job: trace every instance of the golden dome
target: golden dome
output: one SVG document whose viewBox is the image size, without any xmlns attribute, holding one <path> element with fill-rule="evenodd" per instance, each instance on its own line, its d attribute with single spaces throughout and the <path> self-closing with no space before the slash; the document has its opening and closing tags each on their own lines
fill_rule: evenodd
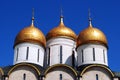
<svg viewBox="0 0 120 80">
<path fill-rule="evenodd" d="M 16 37 L 16 38 L 14 42 L 14 46 L 20 43 L 25 42 L 35 43 L 41 45 L 45 47 L 46 43 L 46 41 L 45 37 L 41 31 L 32 24 L 31 26 L 27 27 L 20 31 Z"/>
<path fill-rule="evenodd" d="M 46 36 L 46 40 L 48 40 L 52 38 L 61 37 L 69 38 L 73 40 L 76 40 L 77 37 L 75 33 L 69 28 L 64 25 L 63 21 L 63 17 L 62 16 L 60 22 L 59 26 L 56 27 L 49 32 Z"/>
<path fill-rule="evenodd" d="M 107 40 L 103 32 L 96 28 L 93 28 L 91 24 L 90 24 L 88 28 L 87 28 L 81 32 L 80 33 L 77 39 L 77 47 L 83 44 L 91 43 L 95 43 L 102 44 L 107 47 L 108 47 L 107 44 Z"/>
</svg>

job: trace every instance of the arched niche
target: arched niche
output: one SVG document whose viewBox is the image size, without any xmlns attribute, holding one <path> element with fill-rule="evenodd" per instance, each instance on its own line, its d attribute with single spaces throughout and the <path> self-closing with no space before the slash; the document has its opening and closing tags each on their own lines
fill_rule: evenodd
<svg viewBox="0 0 120 80">
<path fill-rule="evenodd" d="M 71 67 L 67 65 L 61 64 L 58 64 L 51 66 L 47 69 L 46 68 L 45 75 L 45 80 L 52 80 L 50 79 L 55 80 L 75 80 L 77 75 L 77 74 L 76 70 Z"/>
</svg>

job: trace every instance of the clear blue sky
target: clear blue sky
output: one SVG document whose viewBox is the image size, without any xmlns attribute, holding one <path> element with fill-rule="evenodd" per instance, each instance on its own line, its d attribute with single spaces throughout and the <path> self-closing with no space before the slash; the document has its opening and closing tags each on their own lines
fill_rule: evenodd
<svg viewBox="0 0 120 80">
<path fill-rule="evenodd" d="M 32 8 L 36 9 L 35 10 L 35 26 L 37 27 L 46 35 L 48 31 L 49 31 L 53 28 L 59 24 L 60 15 L 60 11 L 61 5 L 63 10 L 64 20 L 65 25 L 71 28 L 77 34 L 79 34 L 81 30 L 85 29 L 88 25 L 88 11 L 89 7 L 91 9 L 91 13 L 92 21 L 93 26 L 98 28 L 104 32 L 107 38 L 109 47 L 108 54 L 108 58 L 109 66 L 112 70 L 116 71 L 120 71 L 120 26 L 120 0 L 1 0 L 0 3 L 0 48 L 0 66 L 5 66 L 14 64 L 13 63 L 13 55 L 14 57 L 13 46 L 15 37 L 19 31 L 25 27 L 30 25 L 31 24 Z"/>
</svg>

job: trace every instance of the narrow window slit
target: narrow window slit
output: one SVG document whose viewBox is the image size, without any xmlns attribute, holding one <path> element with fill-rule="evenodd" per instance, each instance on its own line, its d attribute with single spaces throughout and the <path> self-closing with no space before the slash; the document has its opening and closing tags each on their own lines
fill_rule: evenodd
<svg viewBox="0 0 120 80">
<path fill-rule="evenodd" d="M 84 51 L 82 49 L 81 53 L 82 51 L 82 64 L 84 61 Z"/>
<path fill-rule="evenodd" d="M 93 61 L 95 61 L 95 48 L 93 48 Z"/>
<path fill-rule="evenodd" d="M 29 48 L 30 47 L 27 47 L 26 58 L 26 60 L 28 60 Z"/>
<path fill-rule="evenodd" d="M 60 63 L 62 63 L 62 46 L 60 46 Z"/>
<path fill-rule="evenodd" d="M 58 80 L 62 80 L 62 74 L 60 74 L 60 79 Z"/>
<path fill-rule="evenodd" d="M 75 64 L 75 54 L 73 50 L 72 52 L 72 65 L 74 68 Z"/>
<path fill-rule="evenodd" d="M 38 51 L 37 62 L 39 62 L 39 48 Z"/>
<path fill-rule="evenodd" d="M 19 48 L 17 48 L 16 60 L 17 62 L 18 60 Z"/>
<path fill-rule="evenodd" d="M 23 80 L 26 80 L 26 74 L 24 72 L 23 76 Z"/>
</svg>

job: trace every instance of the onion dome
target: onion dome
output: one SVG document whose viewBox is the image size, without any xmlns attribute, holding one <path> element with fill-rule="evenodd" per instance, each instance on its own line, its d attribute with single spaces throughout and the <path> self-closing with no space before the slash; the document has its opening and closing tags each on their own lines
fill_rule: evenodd
<svg viewBox="0 0 120 80">
<path fill-rule="evenodd" d="M 71 39 L 75 41 L 77 37 L 75 33 L 69 28 L 64 25 L 63 20 L 63 16 L 60 17 L 60 22 L 59 26 L 56 27 L 49 32 L 48 33 L 46 36 L 46 40 L 48 41 L 50 39 L 58 37 L 62 37 Z"/>
<path fill-rule="evenodd" d="M 106 37 L 102 31 L 98 29 L 93 27 L 91 23 L 91 19 L 89 22 L 89 27 L 82 31 L 80 33 L 77 39 L 77 47 L 83 44 L 92 43 L 101 44 L 107 47 L 108 47 L 107 44 L 108 46 Z"/>
<path fill-rule="evenodd" d="M 34 26 L 34 18 L 32 18 L 32 24 L 29 26 L 20 31 L 16 37 L 14 42 L 14 46 L 15 46 L 20 43 L 26 42 L 33 43 L 44 46 L 44 48 L 46 44 L 46 40 L 45 37 L 41 31 L 37 28 Z"/>
</svg>

